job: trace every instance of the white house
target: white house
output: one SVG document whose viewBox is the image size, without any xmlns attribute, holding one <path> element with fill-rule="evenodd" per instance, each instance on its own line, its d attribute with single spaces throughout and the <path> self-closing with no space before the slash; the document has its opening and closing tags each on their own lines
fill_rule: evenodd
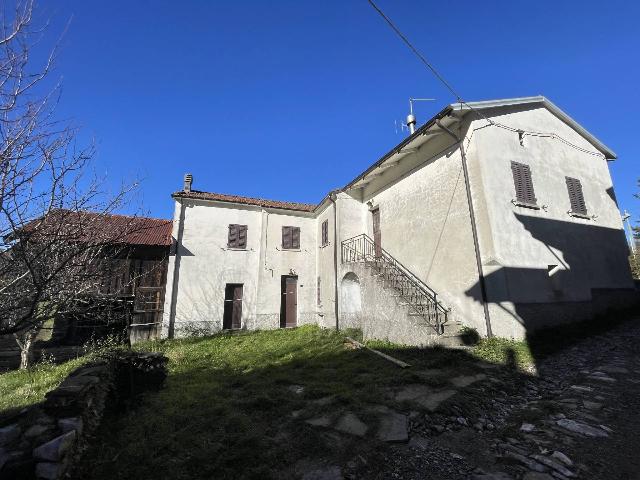
<svg viewBox="0 0 640 480">
<path fill-rule="evenodd" d="M 616 154 L 543 96 L 449 105 L 344 187 L 331 192 L 317 205 L 273 201 L 192 190 L 190 174 L 185 179 L 184 190 L 174 193 L 175 207 L 173 234 L 176 248 L 170 260 L 163 324 L 164 335 L 170 336 L 229 328 L 266 329 L 313 323 L 326 327 L 361 327 L 366 338 L 380 338 L 407 344 L 444 343 L 464 325 L 476 328 L 480 334 L 519 338 L 543 326 L 591 318 L 611 308 L 626 307 L 638 299 L 627 260 L 628 249 L 607 163 Z"/>
</svg>

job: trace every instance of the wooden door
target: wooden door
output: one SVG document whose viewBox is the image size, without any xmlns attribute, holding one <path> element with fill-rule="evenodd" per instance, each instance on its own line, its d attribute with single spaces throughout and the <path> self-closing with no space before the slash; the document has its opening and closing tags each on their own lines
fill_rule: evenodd
<svg viewBox="0 0 640 480">
<path fill-rule="evenodd" d="M 378 258 L 382 256 L 381 238 L 380 225 L 380 214 L 379 207 L 371 211 L 372 215 L 373 229 L 374 245 L 375 257 Z"/>
<path fill-rule="evenodd" d="M 132 344 L 140 341 L 158 339 L 160 334 L 164 301 L 164 287 L 138 287 L 135 294 L 133 306 L 132 319 L 130 333 L 130 341 Z"/>
<path fill-rule="evenodd" d="M 240 329 L 242 326 L 242 308 L 243 286 L 242 284 L 227 284 L 225 290 L 224 310 L 223 319 L 223 329 Z"/>
<path fill-rule="evenodd" d="M 297 277 L 293 276 L 283 276 L 281 290 L 282 294 L 281 307 L 281 327 L 286 328 L 297 327 Z"/>
</svg>

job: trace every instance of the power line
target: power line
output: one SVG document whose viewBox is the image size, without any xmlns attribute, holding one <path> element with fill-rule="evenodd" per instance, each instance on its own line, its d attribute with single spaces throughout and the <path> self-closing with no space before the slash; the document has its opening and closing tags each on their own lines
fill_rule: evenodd
<svg viewBox="0 0 640 480">
<path fill-rule="evenodd" d="M 431 64 L 411 43 L 406 37 L 372 0 L 367 0 L 370 4 L 380 15 L 402 40 L 422 62 L 426 66 L 430 69 L 430 70 L 445 86 L 456 98 L 459 102 L 463 103 L 461 98 L 455 90 L 438 72 Z"/>
<path fill-rule="evenodd" d="M 432 73 L 453 95 L 459 104 L 464 105 L 480 117 L 488 122 L 491 126 L 495 126 L 522 135 L 526 135 L 550 138 L 554 138 L 571 147 L 585 153 L 593 155 L 602 156 L 602 152 L 595 152 L 587 150 L 568 141 L 558 134 L 525 130 L 508 126 L 491 119 L 465 101 L 451 85 L 408 39 L 383 11 L 375 4 L 373 0 L 367 0 L 372 7 L 385 21 L 409 48 Z"/>
</svg>

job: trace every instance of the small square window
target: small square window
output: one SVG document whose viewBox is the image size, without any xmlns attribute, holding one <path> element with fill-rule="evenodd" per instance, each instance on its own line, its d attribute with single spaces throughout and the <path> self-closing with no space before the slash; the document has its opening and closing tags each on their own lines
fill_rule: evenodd
<svg viewBox="0 0 640 480">
<path fill-rule="evenodd" d="M 230 224 L 228 234 L 228 248 L 241 249 L 246 249 L 247 241 L 247 225 Z"/>
<path fill-rule="evenodd" d="M 300 228 L 292 226 L 282 226 L 282 249 L 300 249 Z"/>
</svg>

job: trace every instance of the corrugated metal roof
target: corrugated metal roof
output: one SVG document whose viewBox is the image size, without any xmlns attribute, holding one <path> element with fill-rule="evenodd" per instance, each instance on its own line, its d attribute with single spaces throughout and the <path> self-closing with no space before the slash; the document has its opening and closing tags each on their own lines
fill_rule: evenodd
<svg viewBox="0 0 640 480">
<path fill-rule="evenodd" d="M 146 217 L 125 217 L 121 221 L 120 216 L 113 215 L 110 219 L 105 218 L 105 223 L 110 224 L 121 222 L 126 225 L 126 218 L 131 219 L 129 224 L 130 232 L 124 235 L 122 243 L 133 245 L 160 246 L 170 246 L 172 241 L 172 231 L 173 223 L 171 220 L 150 218 Z"/>
<path fill-rule="evenodd" d="M 57 209 L 38 219 L 29 222 L 23 229 L 27 232 L 47 231 L 51 227 L 55 228 L 59 225 L 68 225 L 64 232 L 72 231 L 72 235 L 81 235 L 93 241 L 112 241 L 119 244 L 139 246 L 158 246 L 167 247 L 171 245 L 172 239 L 171 235 L 173 224 L 171 220 L 123 215 L 83 211 L 73 211 L 62 209 Z"/>
<path fill-rule="evenodd" d="M 192 190 L 191 192 L 178 191 L 171 195 L 175 198 L 186 198 L 226 202 L 240 204 L 253 205 L 263 207 L 298 211 L 311 212 L 316 208 L 316 205 L 303 203 L 270 200 L 248 197 Z"/>
</svg>

